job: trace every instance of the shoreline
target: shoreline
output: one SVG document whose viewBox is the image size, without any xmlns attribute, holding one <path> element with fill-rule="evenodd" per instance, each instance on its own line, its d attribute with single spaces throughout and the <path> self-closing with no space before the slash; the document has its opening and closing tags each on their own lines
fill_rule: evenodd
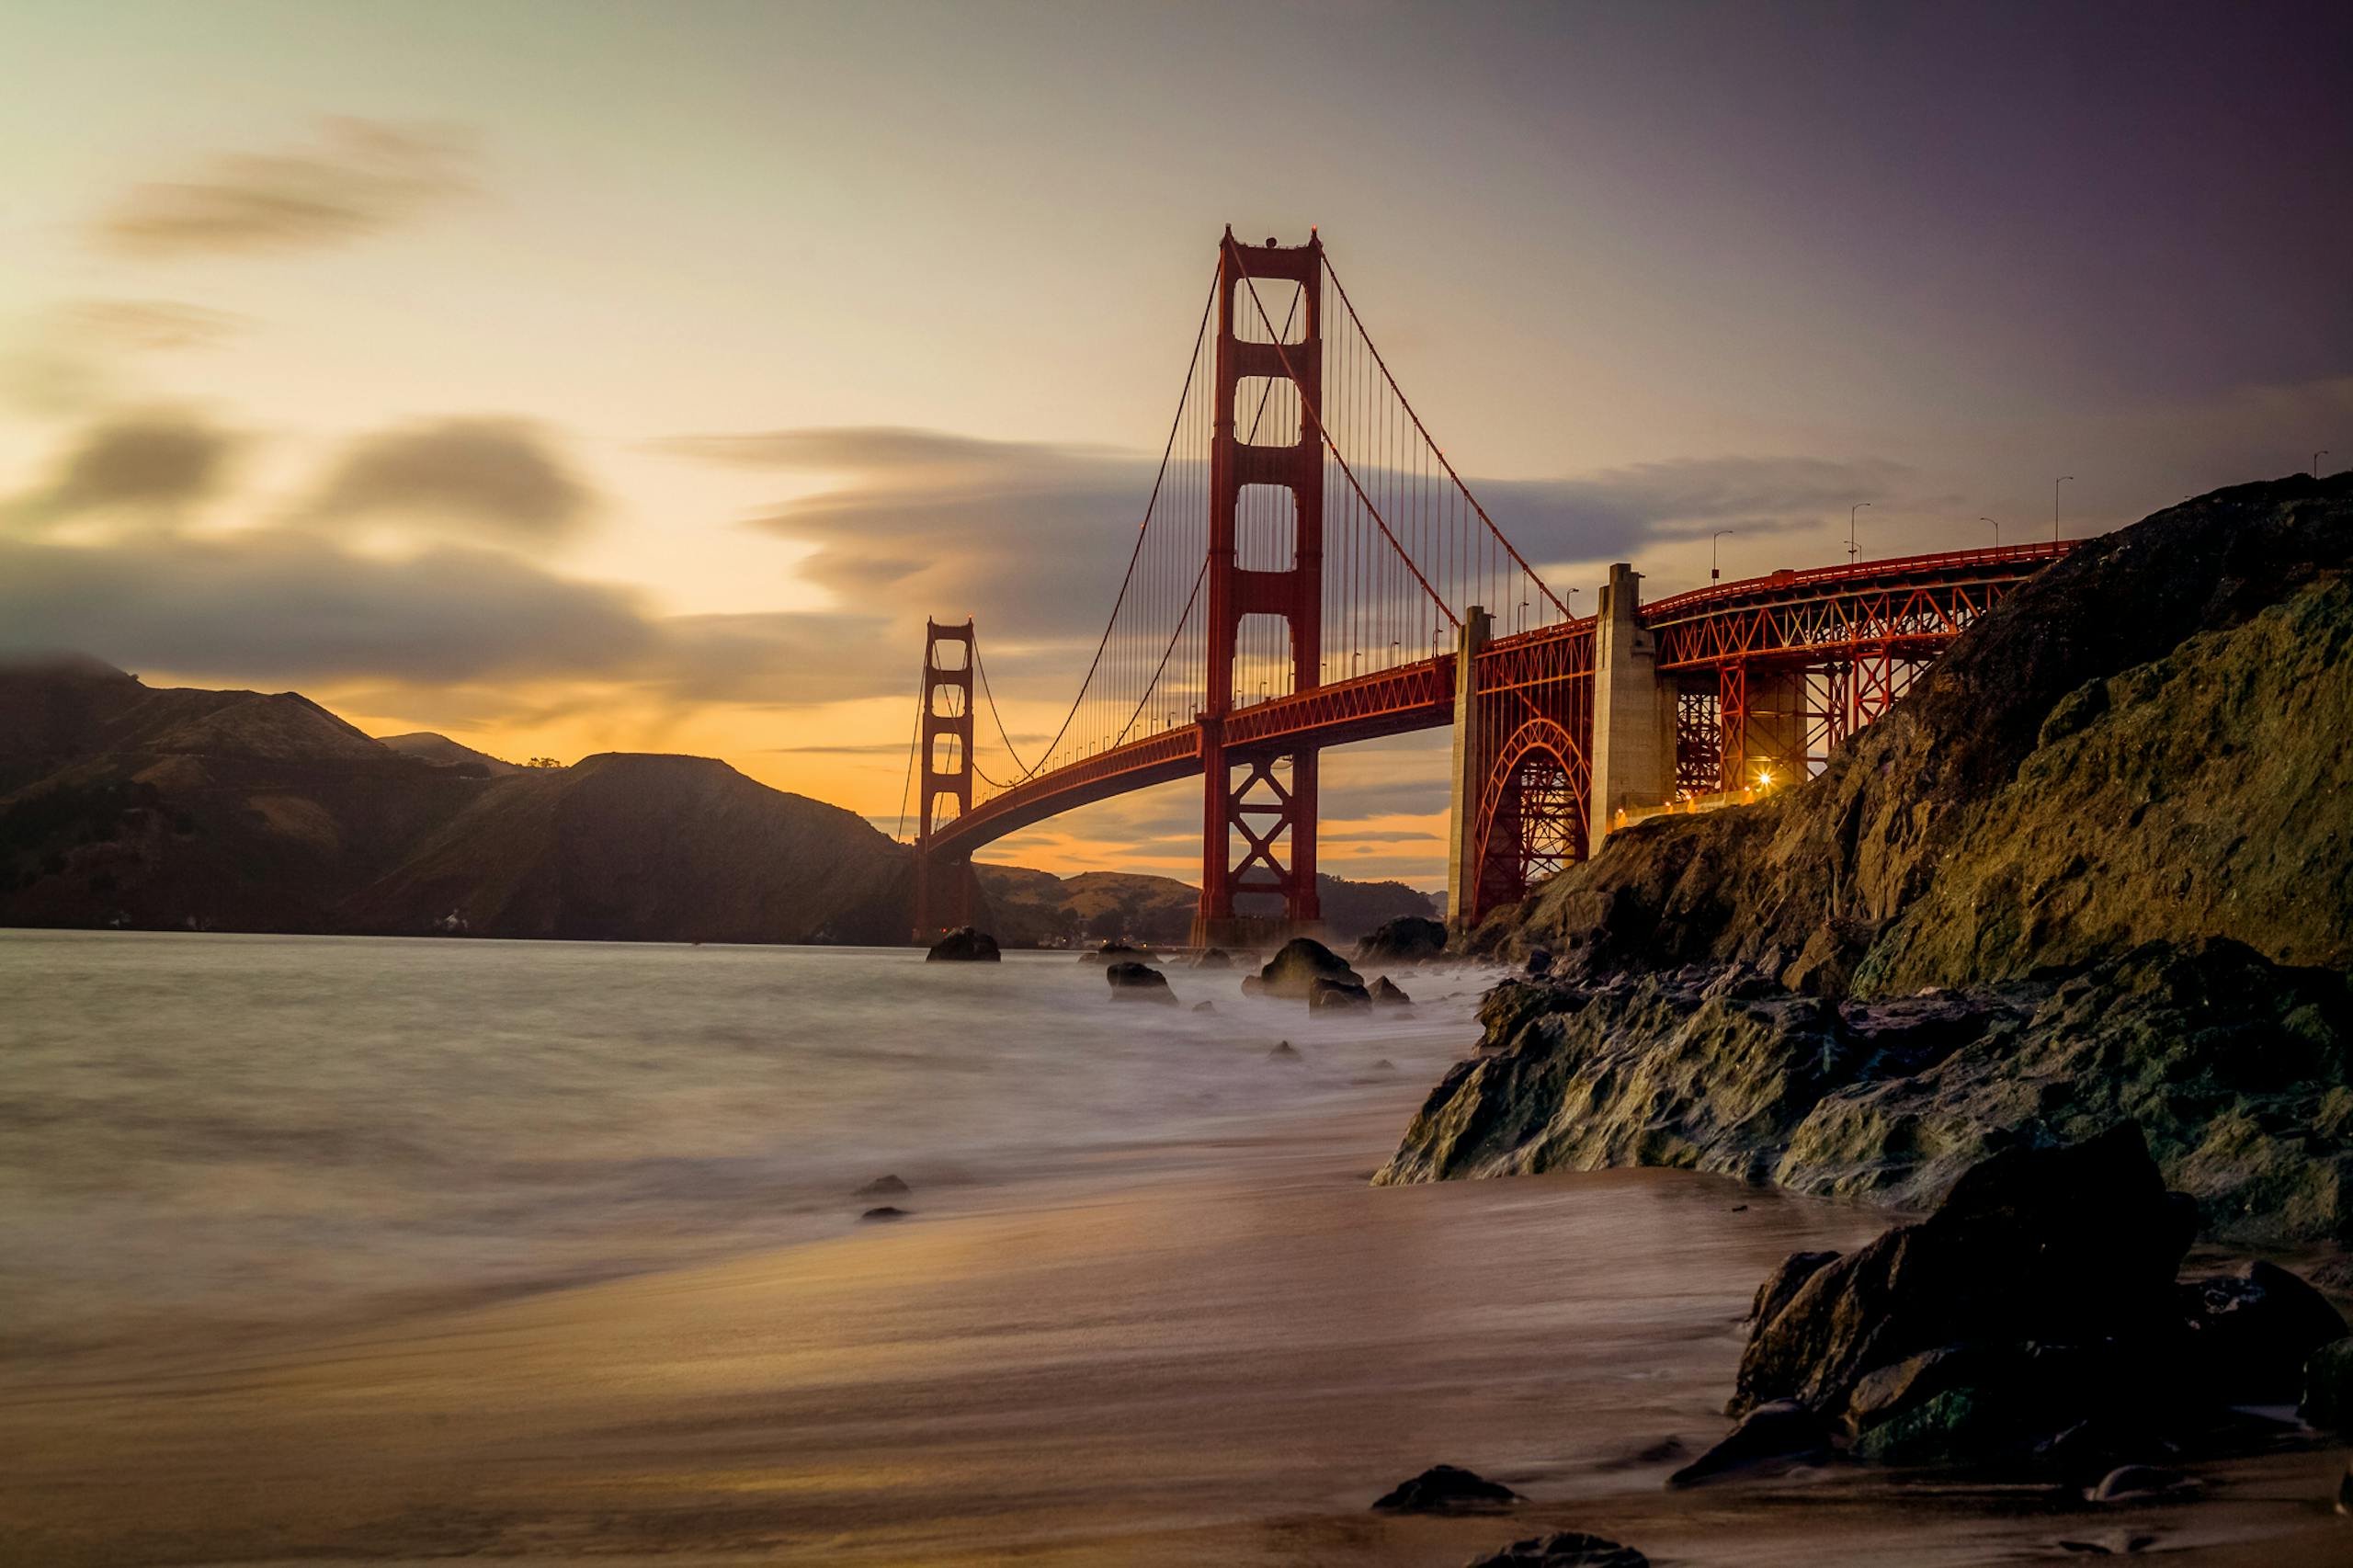
<svg viewBox="0 0 2353 1568">
<path fill-rule="evenodd" d="M 1887 1212 L 1687 1172 L 1636 1169 L 1380 1188 L 1366 1184 L 1419 1086 L 1404 1082 L 1298 1125 L 1164 1144 L 1144 1165 L 1107 1154 L 1031 1180 L 935 1190 L 914 1219 L 755 1254 L 235 1349 L 121 1358 L 97 1377 L 13 1390 L 0 1440 L 24 1459 L 0 1484 L 7 1561 L 74 1565 L 438 1560 L 484 1551 L 520 1562 L 987 1563 L 1450 1563 L 1551 1528 L 1594 1529 L 1671 1563 L 1958 1563 L 2057 1554 L 2059 1538 L 2153 1529 L 2178 1561 L 2235 1565 L 2353 1546 L 2325 1506 L 2325 1450 L 2210 1467 L 2203 1499 L 2120 1512 L 1859 1470 L 1666 1493 L 1664 1474 L 1721 1434 L 1748 1292 L 1794 1244 L 1852 1245 L 1892 1222 Z M 1463 1463 L 1536 1499 L 1501 1518 L 1392 1518 L 1366 1511 L 1372 1495 L 1433 1462 Z M 1682 1456 L 1634 1458 L 1672 1437 Z"/>
</svg>

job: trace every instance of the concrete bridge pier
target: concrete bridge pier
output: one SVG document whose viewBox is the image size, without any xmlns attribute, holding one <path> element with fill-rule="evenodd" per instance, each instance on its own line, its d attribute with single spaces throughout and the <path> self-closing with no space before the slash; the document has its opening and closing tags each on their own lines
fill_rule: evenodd
<svg viewBox="0 0 2353 1568">
<path fill-rule="evenodd" d="M 1612 564 L 1607 583 L 1601 586 L 1596 621 L 1587 853 L 1597 852 L 1620 808 L 1656 805 L 1675 796 L 1676 688 L 1659 676 L 1654 634 L 1639 622 L 1640 574 L 1623 562 Z"/>
<path fill-rule="evenodd" d="M 1474 916 L 1480 866 L 1476 839 L 1478 809 L 1483 786 L 1482 765 L 1484 739 L 1482 731 L 1481 705 L 1475 700 L 1477 661 L 1492 635 L 1492 619 L 1484 608 L 1469 606 L 1458 635 L 1456 656 L 1446 922 L 1457 927 L 1469 924 Z"/>
</svg>

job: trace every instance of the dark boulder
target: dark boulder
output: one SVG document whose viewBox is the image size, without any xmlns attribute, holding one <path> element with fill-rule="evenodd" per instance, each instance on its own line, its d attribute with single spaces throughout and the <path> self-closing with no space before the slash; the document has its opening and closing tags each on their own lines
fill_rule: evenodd
<svg viewBox="0 0 2353 1568">
<path fill-rule="evenodd" d="M 1514 1490 L 1459 1467 L 1439 1463 L 1393 1488 L 1372 1504 L 1374 1510 L 1399 1513 L 1461 1513 L 1503 1511 L 1522 1499 Z"/>
<path fill-rule="evenodd" d="M 1552 965 L 1552 956 L 1550 951 L 1541 948 L 1535 948 L 1529 952 L 1524 968 L 1524 972 L 1529 979 L 1543 979 L 1549 974 Z"/>
<path fill-rule="evenodd" d="M 1303 1061 L 1302 1054 L 1287 1040 L 1279 1040 L 1267 1053 L 1267 1060 L 1289 1063 L 1297 1063 Z"/>
<path fill-rule="evenodd" d="M 1384 975 L 1377 979 L 1370 988 L 1371 1000 L 1381 1006 L 1410 1006 L 1412 999 L 1409 994 Z"/>
<path fill-rule="evenodd" d="M 859 1217 L 861 1222 L 884 1222 L 896 1221 L 907 1217 L 908 1211 L 888 1205 L 868 1209 Z"/>
<path fill-rule="evenodd" d="M 949 933 L 929 948 L 926 961 L 974 961 L 992 962 L 1002 961 L 999 945 L 992 936 L 967 925 Z"/>
<path fill-rule="evenodd" d="M 1114 999 L 1149 1001 L 1174 1006 L 1177 1001 L 1162 972 L 1142 962 L 1119 961 L 1111 964 L 1104 971 Z"/>
<path fill-rule="evenodd" d="M 1213 947 L 1202 950 L 1193 960 L 1191 968 L 1200 971 L 1222 971 L 1231 969 L 1233 964 L 1233 957 L 1224 949 Z"/>
<path fill-rule="evenodd" d="M 1306 998 L 1315 979 L 1329 979 L 1361 987 L 1363 977 L 1323 943 L 1303 936 L 1288 941 L 1259 971 L 1262 994 L 1290 998 Z"/>
<path fill-rule="evenodd" d="M 879 1198 L 903 1196 L 912 1191 L 909 1185 L 893 1173 L 872 1180 L 857 1189 L 851 1196 L 858 1198 Z"/>
<path fill-rule="evenodd" d="M 1403 915 L 1383 923 L 1357 944 L 1356 958 L 1361 962 L 1413 963 L 1440 957 L 1445 953 L 1448 937 L 1446 926 L 1436 919 Z"/>
<path fill-rule="evenodd" d="M 2353 1427 L 2353 1338 L 2342 1338 L 2318 1348 L 2306 1358 L 2298 1412 L 2303 1420 L 2313 1426 L 2342 1431 Z"/>
<path fill-rule="evenodd" d="M 1966 1343 L 2074 1346 L 2120 1340 L 2158 1353 L 2175 1330 L 2171 1283 L 2195 1228 L 2195 1209 L 2166 1191 L 2136 1129 L 2128 1125 L 2073 1146 L 2005 1151 L 1970 1168 L 1927 1220 L 1901 1227 L 1812 1271 L 1780 1309 L 1757 1324 L 1742 1361 L 1733 1408 L 1735 1415 L 1776 1400 L 1798 1399 L 1820 1411 L 1839 1412 L 1865 1374 L 1927 1351 Z"/>
<path fill-rule="evenodd" d="M 2110 1471 L 2086 1492 L 2087 1500 L 2098 1503 L 2136 1502 L 2179 1495 L 2198 1490 L 2199 1483 L 2178 1471 L 2146 1465 L 2124 1465 Z"/>
<path fill-rule="evenodd" d="M 1472 1559 L 1465 1568 L 1649 1568 L 1648 1560 L 1640 1551 L 1585 1532 L 1561 1531 L 1516 1542 L 1499 1551 Z"/>
<path fill-rule="evenodd" d="M 1365 1010 L 1370 1008 L 1373 1003 L 1371 994 L 1365 986 L 1319 975 L 1309 983 L 1307 1002 L 1310 1012 Z"/>
<path fill-rule="evenodd" d="M 1135 946 L 1113 940 L 1107 940 L 1082 955 L 1082 962 L 1091 964 L 1108 964 L 1128 960 L 1147 960 L 1153 956 L 1149 948 Z"/>
<path fill-rule="evenodd" d="M 2321 1293 L 2293 1273 L 2263 1261 L 2254 1261 L 2229 1274 L 2186 1282 L 2177 1288 L 2187 1335 L 2189 1377 L 2211 1397 L 2240 1403 L 2281 1403 L 2301 1397 L 2306 1363 L 2316 1351 L 2347 1335 L 2346 1320 Z"/>
<path fill-rule="evenodd" d="M 1213 1013 L 1215 1009 L 1213 1001 L 1205 999 L 1195 1004 L 1191 1010 L 1195 1013 Z"/>
<path fill-rule="evenodd" d="M 1835 1432 L 1833 1425 L 1810 1407 L 1791 1399 L 1763 1403 L 1749 1411 L 1733 1431 L 1691 1463 L 1674 1472 L 1668 1479 L 1669 1487 L 1683 1488 L 1715 1481 L 1734 1473 L 1767 1467 L 1776 1468 L 1822 1459 L 1833 1450 Z"/>
<path fill-rule="evenodd" d="M 1760 1286 L 1753 1301 L 1750 1316 L 1751 1324 L 1761 1326 L 1778 1313 L 1795 1295 L 1800 1288 L 1821 1268 L 1840 1256 L 1836 1251 L 1804 1251 L 1790 1255 Z"/>
</svg>

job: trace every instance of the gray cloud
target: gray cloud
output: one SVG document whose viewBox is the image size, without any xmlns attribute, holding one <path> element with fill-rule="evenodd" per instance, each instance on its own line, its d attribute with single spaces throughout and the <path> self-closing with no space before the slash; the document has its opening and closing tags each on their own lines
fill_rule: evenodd
<svg viewBox="0 0 2353 1568">
<path fill-rule="evenodd" d="M 1154 477 L 1154 460 L 1095 448 L 995 441 L 902 427 L 844 427 L 674 439 L 660 449 L 714 462 L 831 475 L 833 487 L 778 506 L 752 526 L 817 547 L 801 569 L 840 597 L 909 624 L 924 614 L 980 616 L 1001 675 L 1047 677 L 1102 628 Z M 1643 547 L 1700 537 L 1725 526 L 1754 536 L 1815 527 L 1859 497 L 1880 496 L 1882 507 L 1917 486 L 1917 477 L 1898 463 L 1796 458 L 1732 458 L 1654 462 L 1559 480 L 1469 482 L 1507 538 L 1537 563 L 1638 557 Z M 1381 473 L 1360 469 L 1367 488 L 1381 493 Z"/>
<path fill-rule="evenodd" d="M 134 668 L 159 667 L 195 677 L 247 680 L 272 686 L 370 676 L 421 682 L 623 673 L 655 651 L 659 636 L 625 591 L 559 580 L 506 555 L 447 548 L 399 562 L 358 557 L 302 533 L 267 530 L 209 541 L 177 538 L 142 541 L 136 548 L 0 547 L 0 640 L 17 647 L 74 646 Z"/>
<path fill-rule="evenodd" d="M 35 516 L 55 517 L 108 507 L 139 507 L 165 510 L 187 506 L 219 490 L 238 438 L 195 415 L 177 412 L 152 412 L 121 415 L 91 427 L 63 460 L 51 483 L 24 505 Z"/>
<path fill-rule="evenodd" d="M 184 677 L 272 687 L 352 681 L 446 687 L 545 680 L 628 687 L 669 702 L 797 707 L 906 689 L 906 671 L 873 656 L 873 625 L 858 618 L 798 614 L 667 617 L 651 615 L 629 589 L 562 578 L 506 553 L 445 546 L 400 562 L 356 554 L 307 532 L 277 528 L 202 540 L 170 535 L 143 539 L 133 548 L 0 542 L 0 653 L 77 648 L 135 669 L 164 669 Z"/>
<path fill-rule="evenodd" d="M 408 523 L 536 540 L 554 540 L 574 531 L 589 511 L 591 493 L 566 465 L 547 432 L 529 420 L 494 417 L 454 417 L 404 426 L 358 440 L 346 452 L 306 512 L 314 518 L 339 519 L 390 516 Z"/>
<path fill-rule="evenodd" d="M 1819 459 L 1729 457 L 1667 460 L 1608 470 L 1590 476 L 1537 481 L 1474 482 L 1473 488 L 1508 539 L 1533 562 L 1631 558 L 1645 543 L 1705 537 L 1719 528 L 1733 528 L 1748 536 L 1813 527 L 1857 501 L 1879 498 L 1881 505 L 1917 487 L 1917 476 L 1903 465 L 1877 460 L 1847 462 Z"/>
<path fill-rule="evenodd" d="M 347 243 L 404 221 L 425 208 L 475 188 L 475 157 L 468 139 L 445 129 L 406 127 L 357 119 L 327 120 L 313 146 L 276 153 L 217 154 L 179 179 L 143 183 L 128 191 L 93 224 L 93 238 L 102 247 L 128 256 L 163 260 L 198 255 L 308 249 Z"/>
</svg>

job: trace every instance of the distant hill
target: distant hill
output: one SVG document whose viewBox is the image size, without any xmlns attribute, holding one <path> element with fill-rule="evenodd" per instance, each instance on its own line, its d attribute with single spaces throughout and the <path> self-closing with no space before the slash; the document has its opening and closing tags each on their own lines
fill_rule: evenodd
<svg viewBox="0 0 2353 1568">
<path fill-rule="evenodd" d="M 523 770 L 517 765 L 483 753 L 434 732 L 416 732 L 397 735 L 378 737 L 380 744 L 394 751 L 438 766 L 453 767 L 480 766 L 487 775 L 502 775 Z"/>
<path fill-rule="evenodd" d="M 462 929 L 480 935 L 631 939 L 881 942 L 904 939 L 906 852 L 852 812 L 763 786 L 710 759 L 606 755 L 564 769 L 493 769 L 490 760 L 436 735 L 377 742 L 300 695 L 153 687 L 97 662 L 56 660 L 0 669 L 0 925 L 405 934 Z"/>
<path fill-rule="evenodd" d="M 374 740 L 300 694 L 154 687 L 92 658 L 66 655 L 0 668 L 0 925 L 404 935 L 458 933 L 514 937 L 889 944 L 906 940 L 912 876 L 908 851 L 853 812 L 757 783 L 713 758 L 608 753 L 563 768 L 521 768 L 427 731 Z M 1067 878 L 1018 868 L 979 866 L 987 923 L 1009 947 L 1119 935 L 1173 944 L 1188 936 L 1197 891 L 1176 879 L 1096 871 Z M 1355 883 L 1320 878 L 1325 915 L 1338 937 L 1354 937 L 1397 913 L 1429 914 L 1432 900 L 1399 883 Z"/>
<path fill-rule="evenodd" d="M 1188 938 L 1199 895 L 1196 886 L 1169 877 L 1093 871 L 1062 879 L 1041 871 L 983 864 L 974 867 L 1000 942 L 1009 946 L 1038 946 L 1062 940 L 1080 941 L 1128 937 L 1161 944 L 1180 944 Z M 1318 890 L 1326 924 L 1335 939 L 1352 940 L 1399 914 L 1435 915 L 1438 900 L 1399 882 L 1356 882 L 1319 874 Z"/>
</svg>

